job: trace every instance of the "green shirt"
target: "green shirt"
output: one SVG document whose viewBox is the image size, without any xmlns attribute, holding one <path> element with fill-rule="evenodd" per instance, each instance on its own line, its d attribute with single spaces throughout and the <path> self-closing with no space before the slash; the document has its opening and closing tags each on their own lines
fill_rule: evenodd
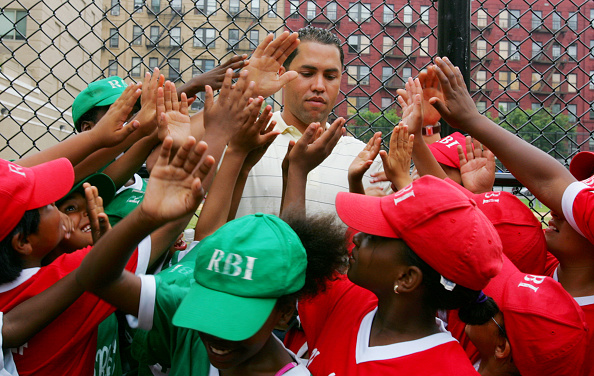
<svg viewBox="0 0 594 376">
<path fill-rule="evenodd" d="M 122 375 L 118 330 L 118 323 L 115 312 L 113 313 L 98 326 L 97 347 L 94 375 L 97 376 L 118 376 Z"/>
<path fill-rule="evenodd" d="M 110 223 L 112 227 L 132 211 L 142 202 L 146 188 L 147 182 L 135 174 L 135 182 L 134 184 L 119 191 L 110 203 L 105 209 L 105 213 L 108 215 Z"/>
</svg>

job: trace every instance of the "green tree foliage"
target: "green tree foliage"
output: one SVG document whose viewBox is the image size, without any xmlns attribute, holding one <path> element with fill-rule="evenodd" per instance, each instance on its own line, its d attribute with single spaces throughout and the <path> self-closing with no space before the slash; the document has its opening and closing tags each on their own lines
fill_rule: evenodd
<svg viewBox="0 0 594 376">
<path fill-rule="evenodd" d="M 382 112 L 372 112 L 367 110 L 359 112 L 356 116 L 349 121 L 348 130 L 356 137 L 367 143 L 376 131 L 381 131 L 384 138 L 391 133 L 393 129 L 402 118 L 396 114 L 396 109 Z"/>
</svg>

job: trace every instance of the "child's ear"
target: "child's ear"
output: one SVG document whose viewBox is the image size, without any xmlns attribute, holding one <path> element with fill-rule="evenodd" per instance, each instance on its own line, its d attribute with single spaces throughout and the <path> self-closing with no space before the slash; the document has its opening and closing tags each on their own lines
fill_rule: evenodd
<svg viewBox="0 0 594 376">
<path fill-rule="evenodd" d="M 20 233 L 15 234 L 12 239 L 11 244 L 14 250 L 18 253 L 24 256 L 27 256 L 32 253 L 32 247 L 28 240 L 26 236 L 19 232 Z"/>
<path fill-rule="evenodd" d="M 296 308 L 295 300 L 289 300 L 291 301 L 277 307 L 280 314 L 280 317 L 276 325 L 276 329 L 286 330 L 294 316 Z"/>
<path fill-rule="evenodd" d="M 399 286 L 398 291 L 401 292 L 411 292 L 417 289 L 423 280 L 423 274 L 419 267 L 413 266 L 408 266 L 404 274 L 401 275 L 396 283 Z"/>
<path fill-rule="evenodd" d="M 495 357 L 498 359 L 507 359 L 511 358 L 511 346 L 507 338 L 506 338 L 500 336 L 495 348 Z"/>
<path fill-rule="evenodd" d="M 91 130 L 95 125 L 95 122 L 89 121 L 83 121 L 81 124 L 81 131 L 83 132 Z"/>
</svg>

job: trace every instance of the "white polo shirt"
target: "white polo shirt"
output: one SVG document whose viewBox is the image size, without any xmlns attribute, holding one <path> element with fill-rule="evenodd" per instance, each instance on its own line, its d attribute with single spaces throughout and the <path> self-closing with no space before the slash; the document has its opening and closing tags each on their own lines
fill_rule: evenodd
<svg viewBox="0 0 594 376">
<path fill-rule="evenodd" d="M 287 151 L 287 147 L 290 140 L 298 140 L 301 136 L 301 132 L 293 126 L 287 125 L 282 118 L 280 112 L 274 112 L 272 119 L 277 122 L 275 130 L 282 132 L 270 146 L 264 156 L 252 169 L 249 174 L 237 213 L 237 217 L 259 212 L 279 215 L 282 193 L 282 170 L 281 165 Z M 306 210 L 309 215 L 322 212 L 329 213 L 336 213 L 335 206 L 335 198 L 338 192 L 348 192 L 348 169 L 353 160 L 365 148 L 365 143 L 353 137 L 344 136 L 340 139 L 330 156 L 308 174 L 306 189 Z M 378 156 L 364 176 L 363 184 L 366 189 L 370 184 L 370 173 L 383 170 L 381 160 Z M 382 183 L 382 188 L 388 187 L 390 183 Z"/>
</svg>

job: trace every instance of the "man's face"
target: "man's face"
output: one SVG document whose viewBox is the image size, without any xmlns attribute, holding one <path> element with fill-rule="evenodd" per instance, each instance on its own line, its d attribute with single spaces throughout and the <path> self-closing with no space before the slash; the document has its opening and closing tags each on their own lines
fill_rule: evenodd
<svg viewBox="0 0 594 376">
<path fill-rule="evenodd" d="M 308 41 L 300 44 L 297 55 L 291 63 L 288 69 L 298 72 L 298 77 L 286 85 L 284 91 L 284 106 L 283 117 L 288 124 L 303 129 L 313 122 L 321 122 L 324 126 L 328 116 L 335 104 L 340 87 L 342 68 L 340 57 L 340 52 L 335 45 L 327 45 Z"/>
</svg>

